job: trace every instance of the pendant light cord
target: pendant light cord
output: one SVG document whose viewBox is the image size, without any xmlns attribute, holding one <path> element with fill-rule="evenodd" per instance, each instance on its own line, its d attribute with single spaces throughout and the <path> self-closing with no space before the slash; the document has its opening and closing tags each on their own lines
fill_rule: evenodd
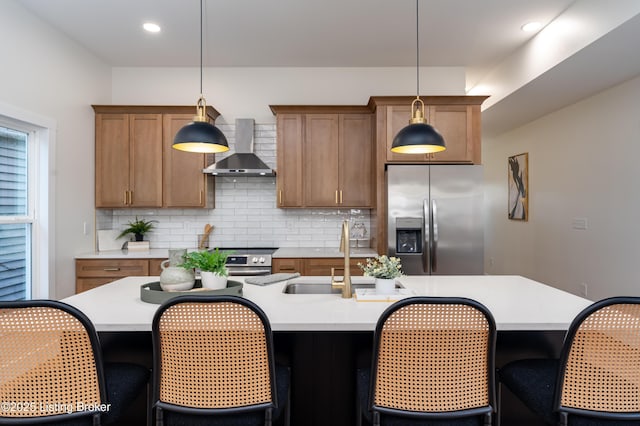
<svg viewBox="0 0 640 426">
<path fill-rule="evenodd" d="M 200 95 L 203 96 L 203 0 L 200 0 Z"/>
<path fill-rule="evenodd" d="M 416 0 L 416 71 L 417 93 L 417 97 L 419 98 L 420 89 L 419 76 L 419 35 L 419 0 Z"/>
</svg>

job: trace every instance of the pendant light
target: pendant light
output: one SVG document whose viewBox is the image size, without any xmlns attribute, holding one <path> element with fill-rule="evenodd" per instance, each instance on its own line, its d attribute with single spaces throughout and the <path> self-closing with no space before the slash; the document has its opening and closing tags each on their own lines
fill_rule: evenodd
<svg viewBox="0 0 640 426">
<path fill-rule="evenodd" d="M 424 104 L 419 95 L 420 91 L 419 80 L 419 19 L 418 8 L 419 0 L 416 0 L 416 68 L 417 96 L 411 105 L 411 118 L 408 125 L 398 132 L 393 141 L 391 151 L 396 153 L 415 154 L 422 154 L 440 152 L 446 149 L 444 140 L 441 134 L 437 132 L 435 128 L 428 124 L 425 117 Z"/>
<path fill-rule="evenodd" d="M 225 136 L 218 128 L 208 122 L 206 114 L 206 102 L 202 92 L 203 82 L 203 0 L 200 0 L 200 97 L 197 102 L 196 109 L 197 114 L 192 121 L 180 129 L 175 136 L 172 147 L 177 150 L 201 153 L 218 153 L 228 151 L 229 147 Z"/>
</svg>

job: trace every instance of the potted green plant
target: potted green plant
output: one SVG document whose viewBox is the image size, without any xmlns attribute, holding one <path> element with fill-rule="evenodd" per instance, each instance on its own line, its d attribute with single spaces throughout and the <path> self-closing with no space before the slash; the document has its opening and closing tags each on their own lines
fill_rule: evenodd
<svg viewBox="0 0 640 426">
<path fill-rule="evenodd" d="M 385 255 L 381 255 L 374 258 L 367 258 L 364 264 L 358 262 L 358 265 L 363 272 L 365 276 L 370 276 L 375 278 L 375 283 L 376 293 L 383 294 L 388 294 L 393 293 L 395 286 L 395 278 L 402 276 L 402 267 L 400 259 L 396 257 L 389 257 Z"/>
<path fill-rule="evenodd" d="M 135 220 L 127 223 L 128 227 L 117 237 L 120 238 L 129 234 L 134 234 L 135 238 L 135 241 L 143 241 L 144 235 L 152 230 L 154 226 L 153 224 L 156 220 L 145 221 L 144 219 L 140 219 L 136 216 Z"/>
<path fill-rule="evenodd" d="M 200 269 L 202 287 L 212 289 L 221 289 L 226 287 L 228 274 L 226 263 L 228 257 L 231 252 L 225 251 L 220 251 L 217 247 L 214 251 L 195 251 L 187 253 L 183 258 L 184 260 L 180 266 L 186 269 Z"/>
</svg>

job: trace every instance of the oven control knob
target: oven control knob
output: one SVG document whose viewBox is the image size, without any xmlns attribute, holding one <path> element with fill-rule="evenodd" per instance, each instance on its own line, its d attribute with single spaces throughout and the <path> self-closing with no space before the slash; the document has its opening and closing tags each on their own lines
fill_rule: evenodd
<svg viewBox="0 0 640 426">
<path fill-rule="evenodd" d="M 258 259 L 257 257 L 253 257 L 251 261 L 253 262 L 251 263 L 258 263 Z"/>
<path fill-rule="evenodd" d="M 259 260 L 260 263 L 265 263 L 265 259 L 264 257 L 260 257 Z"/>
</svg>

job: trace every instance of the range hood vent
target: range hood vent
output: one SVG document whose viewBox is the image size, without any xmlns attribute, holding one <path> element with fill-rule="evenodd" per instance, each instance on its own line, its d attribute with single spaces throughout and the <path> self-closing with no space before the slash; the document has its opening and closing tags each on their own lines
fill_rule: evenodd
<svg viewBox="0 0 640 426">
<path fill-rule="evenodd" d="M 235 132 L 235 153 L 214 163 L 203 170 L 204 173 L 220 176 L 275 176 L 275 171 L 268 166 L 253 152 L 254 146 L 254 119 L 236 119 Z"/>
</svg>

